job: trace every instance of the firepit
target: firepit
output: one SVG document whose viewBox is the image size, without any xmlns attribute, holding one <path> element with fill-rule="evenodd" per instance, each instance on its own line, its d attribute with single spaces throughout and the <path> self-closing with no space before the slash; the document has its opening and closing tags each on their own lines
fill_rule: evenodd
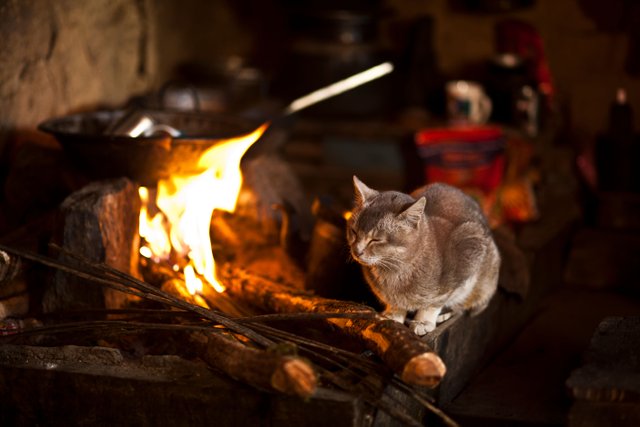
<svg viewBox="0 0 640 427">
<path fill-rule="evenodd" d="M 151 302 L 173 307 L 172 311 L 157 308 L 93 309 L 93 316 L 86 309 L 82 317 L 92 319 L 69 323 L 63 319 L 82 315 L 77 311 L 57 311 L 57 322 L 9 336 L 10 340 L 17 343 L 47 345 L 47 350 L 22 346 L 8 349 L 6 354 L 29 354 L 25 359 L 42 359 L 42 365 L 22 365 L 23 369 L 48 369 L 62 376 L 75 356 L 82 354 L 83 359 L 94 360 L 94 356 L 70 349 L 69 345 L 87 345 L 95 340 L 103 346 L 118 347 L 120 351 L 99 353 L 111 361 L 106 366 L 121 366 L 123 354 L 131 353 L 131 345 L 145 347 L 145 351 L 173 348 L 175 353 L 186 359 L 196 358 L 234 378 L 258 388 L 306 397 L 317 396 L 322 402 L 326 387 L 342 389 L 346 396 L 367 396 L 365 403 L 383 408 L 406 423 L 411 420 L 410 415 L 380 400 L 381 385 L 393 386 L 429 405 L 428 397 L 421 392 L 410 388 L 406 383 L 436 385 L 445 368 L 428 346 L 399 325 L 381 318 L 370 308 L 351 303 L 327 300 L 242 270 L 222 269 L 221 281 L 227 285 L 226 293 L 201 292 L 207 301 L 223 298 L 232 298 L 267 311 L 298 314 L 234 318 L 199 306 L 196 299 L 185 290 L 184 280 L 174 280 L 181 275 L 170 268 L 171 273 L 155 270 L 156 276 L 172 276 L 173 291 L 166 284 L 160 289 L 103 264 L 98 264 L 61 248 L 60 257 L 56 259 L 7 247 L 2 248 L 15 258 L 44 264 L 69 277 L 58 279 L 54 285 L 60 292 L 70 277 L 82 278 L 82 284 L 95 290 L 89 283 L 97 283 L 140 297 L 133 307 L 147 307 L 142 302 Z M 309 330 L 309 324 L 320 322 L 322 327 L 313 327 L 314 334 L 340 333 L 347 339 L 354 338 L 379 354 L 386 363 L 382 365 L 374 359 L 302 336 L 307 336 L 275 325 L 300 322 L 293 330 Z M 141 331 L 162 341 L 165 345 L 136 336 Z M 81 362 L 75 372 L 98 369 L 85 366 L 90 362 Z M 402 344 L 399 348 L 389 348 L 390 339 Z M 72 291 L 75 303 L 82 296 Z M 401 380 L 392 378 L 393 371 L 401 375 Z M 104 302 L 116 300 L 105 295 Z M 211 305 L 225 306 L 219 300 Z M 56 345 L 62 357 L 50 345 Z"/>
<path fill-rule="evenodd" d="M 6 335 L 3 365 L 12 364 L 12 369 L 44 370 L 58 376 L 112 372 L 115 366 L 149 380 L 144 361 L 153 360 L 171 365 L 159 375 L 173 376 L 174 357 L 179 357 L 178 370 L 191 365 L 196 373 L 207 366 L 255 389 L 317 400 L 321 409 L 338 396 L 348 402 L 343 420 L 361 420 L 379 410 L 401 423 L 419 425 L 424 409 L 451 421 L 432 405 L 433 398 L 420 387 L 436 387 L 446 372 L 445 365 L 429 345 L 402 325 L 382 317 L 368 305 L 324 298 L 305 288 L 305 272 L 282 244 L 282 228 L 291 218 L 284 199 L 278 222 L 233 214 L 242 185 L 240 162 L 244 153 L 265 131 L 265 125 L 248 134 L 217 142 L 198 158 L 199 174 L 174 174 L 148 188 L 126 178 L 92 182 L 68 197 L 60 207 L 60 214 L 46 253 L 23 249 L 16 245 L 0 245 L 8 263 L 19 259 L 26 272 L 35 265 L 46 266 L 50 280 L 42 298 L 44 311 L 33 327 L 22 324 Z M 31 421 L 39 415 L 13 414 L 9 421 Z M 20 354 L 39 363 L 21 362 L 10 354 Z M 265 200 L 251 201 L 251 205 L 265 205 Z M 219 236 L 212 245 L 210 235 Z M 407 401 L 422 408 L 417 411 Z M 252 197 L 261 199 L 255 190 Z"/>
<path fill-rule="evenodd" d="M 537 232 L 528 254 L 523 253 L 510 229 L 495 229 L 494 236 L 502 255 L 501 288 L 486 311 L 477 317 L 455 316 L 421 339 L 405 326 L 380 316 L 359 271 L 345 262 L 344 222 L 349 204 L 325 205 L 317 196 L 312 208 L 307 186 L 298 181 L 300 170 L 318 174 L 313 181 L 329 187 L 350 181 L 339 174 L 361 168 L 399 189 L 414 156 L 413 130 L 393 121 L 302 121 L 291 133 L 287 160 L 272 152 L 243 159 L 248 149 L 266 137 L 283 138 L 269 123 L 233 127 L 205 115 L 139 111 L 144 122 L 161 123 L 162 133 L 118 133 L 125 112 L 75 115 L 44 123 L 41 128 L 55 135 L 83 172 L 88 184 L 69 195 L 47 221 L 26 227 L 0 243 L 0 285 L 20 283 L 13 305 L 0 293 L 1 313 L 0 380 L 19 384 L 20 393 L 0 395 L 3 422 L 31 425 L 51 416 L 58 420 L 108 419 L 117 424 L 140 419 L 117 409 L 128 408 L 162 414 L 168 424 L 184 423 L 177 408 L 189 407 L 189 424 L 209 421 L 229 406 L 256 416 L 222 418 L 226 424 L 258 419 L 260 424 L 422 425 L 426 413 L 451 426 L 456 423 L 435 406 L 450 403 L 482 365 L 525 321 L 544 289 L 530 284 L 531 263 L 545 263 L 559 254 L 540 249 L 556 236 Z M 46 392 L 29 402 L 29 387 L 40 379 L 48 386 L 58 382 L 71 385 L 74 391 L 57 402 L 83 400 L 67 415 L 46 404 Z M 282 115 L 294 112 L 341 90 L 333 85 L 290 104 Z M 95 403 L 88 395 L 111 395 L 113 404 L 90 410 Z M 391 71 L 386 63 L 352 77 Z M 318 164 L 318 154 L 333 156 L 329 164 Z M 512 166 L 508 176 L 516 180 L 522 170 Z M 361 152 L 373 157 L 360 163 L 343 160 L 361 158 Z M 314 165 L 296 163 L 296 152 Z M 25 287 L 31 304 L 31 311 L 24 308 Z M 296 147 L 296 137 L 306 142 L 306 148 Z M 348 78 L 338 83 L 352 86 L 355 80 Z M 232 404 L 227 394 L 240 393 Z M 153 383 L 162 384 L 163 391 L 154 390 Z M 225 131 L 213 134 L 220 124 Z M 413 176 L 405 184 L 415 185 Z"/>
<path fill-rule="evenodd" d="M 0 245 L 0 290 L 16 285 L 16 290 L 0 294 L 5 319 L 0 330 L 0 380 L 20 385 L 20 394 L 2 394 L 4 422 L 29 424 L 50 416 L 63 420 L 93 416 L 128 424 L 135 418 L 114 408 L 139 407 L 180 423 L 180 412 L 166 409 L 173 400 L 178 408 L 189 407 L 190 420 L 207 421 L 215 408 L 233 407 L 266 423 L 289 425 L 333 423 L 351 425 L 421 424 L 426 413 L 452 423 L 434 404 L 444 406 L 453 399 L 497 348 L 527 319 L 546 285 L 530 283 L 529 271 L 560 257 L 556 249 L 546 249 L 558 231 L 541 223 L 522 228 L 532 239 L 527 249 L 540 255 L 525 257 L 509 231 L 495 230 L 495 237 L 504 260 L 500 291 L 488 309 L 478 317 L 458 316 L 421 339 L 404 326 L 378 316 L 370 296 L 353 291 L 367 288 L 342 251 L 345 207 L 316 200 L 312 209 L 307 190 L 293 171 L 295 159 L 284 161 L 271 153 L 242 160 L 245 153 L 264 131 L 265 126 L 252 129 L 243 136 L 220 140 L 201 154 L 194 174 L 175 173 L 151 184 L 124 177 L 91 181 L 68 196 L 51 217 L 18 231 Z M 406 137 L 406 129 L 390 124 L 342 123 L 311 126 L 302 122 L 302 140 L 332 136 L 331 142 L 349 140 L 352 147 L 382 135 L 389 147 L 400 146 Z M 47 386 L 58 383 L 71 385 L 74 392 L 58 401 L 60 405 L 81 395 L 84 400 L 67 417 L 46 403 L 45 391 L 30 401 L 29 387 L 41 381 Z M 114 406 L 101 406 L 92 412 L 95 402 L 88 397 L 105 393 Z M 238 401 L 230 404 L 227 394 L 239 393 Z M 29 295 L 32 309 L 26 310 L 23 294 Z M 340 181 L 336 176 L 327 176 L 322 184 Z M 350 288 L 343 299 L 336 288 Z M 223 418 L 231 424 L 248 418 Z M 154 389 L 153 383 L 162 384 L 163 392 Z"/>
</svg>

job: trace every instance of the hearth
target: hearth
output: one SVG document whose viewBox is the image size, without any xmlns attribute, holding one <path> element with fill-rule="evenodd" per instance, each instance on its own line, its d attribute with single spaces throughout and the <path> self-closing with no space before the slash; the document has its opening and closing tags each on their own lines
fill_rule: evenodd
<svg viewBox="0 0 640 427">
<path fill-rule="evenodd" d="M 440 119 L 398 111 L 395 101 L 372 110 L 360 100 L 349 107 L 350 113 L 290 116 L 313 101 L 354 88 L 354 82 L 385 76 L 400 63 L 374 62 L 337 78 L 339 82 L 283 107 L 272 99 L 253 99 L 252 108 L 241 113 L 228 106 L 228 117 L 202 100 L 213 93 L 210 87 L 187 87 L 192 103 L 203 111 L 169 111 L 160 99 L 172 88 L 170 81 L 161 92 L 134 99 L 117 110 L 100 109 L 47 119 L 39 127 L 56 138 L 30 137 L 42 143 L 34 158 L 8 172 L 11 190 L 18 201 L 54 188 L 48 209 L 26 203 L 31 217 L 16 222 L 22 227 L 0 238 L 0 424 L 110 424 L 333 425 L 368 426 L 441 424 L 456 425 L 442 410 L 529 317 L 544 290 L 553 285 L 544 275 L 562 250 L 562 231 L 573 218 L 569 211 L 559 218 L 545 215 L 539 223 L 494 229 L 503 262 L 499 290 L 488 309 L 478 317 L 456 316 L 421 338 L 402 325 L 382 317 L 356 263 L 350 261 L 344 231 L 352 200 L 351 176 L 356 173 L 377 188 L 409 191 L 425 182 L 427 159 L 419 158 L 414 139 L 416 132 L 443 124 Z M 504 176 L 529 189 L 530 181 L 524 178 L 535 142 L 522 139 L 515 130 L 499 130 L 498 152 L 514 159 Z M 49 188 L 50 174 L 38 174 L 44 158 L 62 173 L 64 179 Z M 541 210 L 566 195 L 552 189 L 542 201 Z M 235 64 L 238 75 L 252 74 L 246 64 Z M 506 145 L 501 137 L 512 133 L 517 136 Z M 135 2 L 143 13 L 146 2 Z M 50 38 L 54 49 L 57 31 Z"/>
<path fill-rule="evenodd" d="M 230 402 L 225 398 L 208 396 L 210 386 L 238 392 L 237 410 L 260 413 L 261 423 L 296 424 L 323 424 L 333 417 L 343 425 L 368 425 L 377 419 L 419 425 L 426 411 L 448 419 L 436 409 L 429 389 L 439 384 L 447 369 L 430 345 L 399 324 L 381 317 L 375 310 L 361 303 L 326 298 L 318 294 L 306 277 L 306 250 L 320 220 L 340 230 L 343 212 L 318 200 L 312 213 L 308 197 L 287 163 L 270 154 L 248 158 L 243 166 L 246 177 L 235 214 L 217 209 L 207 215 L 206 238 L 212 237 L 212 245 L 205 249 L 217 259 L 216 278 L 210 278 L 193 267 L 191 253 L 181 252 L 173 234 L 174 246 L 165 254 L 151 247 L 155 239 L 141 230 L 154 221 L 147 222 L 165 201 L 148 196 L 169 193 L 177 182 L 161 182 L 157 187 L 145 187 L 125 177 L 91 181 L 67 197 L 55 212 L 2 242 L 4 283 L 21 282 L 29 289 L 32 310 L 18 309 L 5 315 L 25 320 L 3 323 L 3 381 L 10 381 L 22 389 L 5 397 L 3 421 L 29 424 L 51 416 L 60 421 L 94 416 L 119 422 L 131 422 L 136 417 L 116 410 L 116 403 L 146 411 L 162 411 L 167 420 L 179 420 L 180 412 L 168 409 L 174 400 L 176 407 L 211 405 L 223 412 Z M 30 385 L 40 382 L 47 389 L 59 382 L 70 386 L 70 392 L 61 394 L 57 404 L 69 408 L 68 416 L 44 402 L 45 394 L 25 401 Z M 322 256 L 330 266 L 344 253 L 318 252 L 314 258 L 315 269 L 322 269 Z M 212 175 L 215 179 L 225 176 L 227 165 L 224 161 Z M 97 405 L 91 397 L 104 393 L 110 405 Z M 200 413 L 190 408 L 192 420 L 211 415 L 212 409 Z M 163 384 L 171 392 L 152 390 L 154 381 Z M 197 195 L 201 199 L 220 190 L 216 188 Z M 173 384 L 169 379 L 181 375 L 180 384 Z M 200 287 L 190 288 L 189 280 L 195 280 Z M 125 397 L 138 403 L 121 403 Z M 242 152 L 235 159 L 238 169 Z M 155 222 L 167 225 L 168 218 Z"/>
<path fill-rule="evenodd" d="M 219 282 L 225 288 L 222 293 L 207 285 L 193 292 L 186 285 L 188 259 L 174 250 L 167 258 L 146 250 L 152 237 L 139 237 L 140 207 L 160 192 L 157 186 L 144 187 L 129 178 L 92 180 L 68 196 L 53 214 L 47 214 L 3 240 L 4 284 L 16 285 L 18 301 L 12 321 L 4 321 L 0 362 L 3 382 L 15 384 L 19 392 L 3 394 L 3 421 L 29 424 L 51 416 L 62 422 L 96 417 L 125 423 L 145 418 L 132 412 L 160 414 L 167 423 L 188 424 L 217 418 L 222 424 L 258 420 L 256 424 L 299 425 L 356 425 L 421 424 L 426 417 L 446 417 L 435 407 L 448 404 L 476 372 L 530 315 L 537 301 L 553 283 L 543 274 L 561 258 L 564 240 L 562 229 L 572 219 L 569 211 L 526 226 L 516 236 L 502 228 L 494 234 L 505 261 L 500 291 L 486 312 L 478 317 L 461 316 L 446 322 L 422 339 L 411 334 L 406 327 L 381 318 L 355 264 L 345 263 L 343 226 L 347 203 L 315 196 L 339 181 L 340 172 L 315 182 L 310 166 L 294 156 L 296 145 L 316 135 L 335 140 L 351 138 L 351 149 L 366 149 L 372 135 L 385 139 L 387 150 L 402 154 L 406 147 L 406 129 L 393 123 L 359 126 L 355 134 L 348 122 L 336 122 L 322 134 L 309 119 L 293 129 L 285 159 L 270 153 L 249 155 L 242 163 L 243 181 L 235 214 L 215 209 L 208 224 Z M 58 384 L 71 388 L 51 402 L 46 401 Z M 565 195 L 550 190 L 545 207 Z M 157 213 L 159 207 L 148 204 L 145 215 Z M 25 310 L 25 295 L 30 297 L 32 310 Z M 34 384 L 50 390 L 31 393 Z M 274 131 L 265 137 L 281 138 L 283 134 Z M 197 271 L 194 278 L 207 282 Z"/>
</svg>

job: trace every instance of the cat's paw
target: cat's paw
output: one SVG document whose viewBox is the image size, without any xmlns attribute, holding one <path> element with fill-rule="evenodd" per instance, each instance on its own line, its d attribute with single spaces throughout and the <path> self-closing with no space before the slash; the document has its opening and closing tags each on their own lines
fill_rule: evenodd
<svg viewBox="0 0 640 427">
<path fill-rule="evenodd" d="M 404 323 L 406 316 L 407 312 L 405 310 L 393 309 L 387 309 L 381 314 L 385 317 L 389 319 L 400 323 Z"/>
<path fill-rule="evenodd" d="M 453 312 L 446 312 L 439 314 L 436 321 L 437 324 L 440 324 L 452 318 L 453 316 Z"/>
<path fill-rule="evenodd" d="M 427 321 L 420 321 L 412 320 L 408 321 L 408 325 L 411 331 L 420 336 L 424 335 L 435 330 L 436 326 L 435 322 Z"/>
</svg>

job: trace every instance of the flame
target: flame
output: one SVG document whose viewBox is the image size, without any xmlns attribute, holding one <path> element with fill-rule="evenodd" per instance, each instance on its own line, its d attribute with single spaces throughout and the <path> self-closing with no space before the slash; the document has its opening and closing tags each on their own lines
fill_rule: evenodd
<svg viewBox="0 0 640 427">
<path fill-rule="evenodd" d="M 268 127 L 268 122 L 247 135 L 222 141 L 209 148 L 200 158 L 197 165 L 198 169 L 206 169 L 201 174 L 187 176 L 173 176 L 158 183 L 156 203 L 161 212 L 150 218 L 147 206 L 149 195 L 147 188 L 141 187 L 140 194 L 143 207 L 140 212 L 140 234 L 146 241 L 149 251 L 141 249 L 141 255 L 152 253 L 150 258 L 167 260 L 172 250 L 178 255 L 189 259 L 189 264 L 184 268 L 185 278 L 190 293 L 194 294 L 201 290 L 202 282 L 195 273 L 202 277 L 219 292 L 224 292 L 225 288 L 216 278 L 215 263 L 212 252 L 209 230 L 212 213 L 216 209 L 234 212 L 242 183 L 240 164 L 243 155 L 260 137 Z"/>
<path fill-rule="evenodd" d="M 140 249 L 140 254 L 147 258 L 151 258 L 157 261 L 161 259 L 167 259 L 171 251 L 171 244 L 165 230 L 164 223 L 164 219 L 162 213 L 156 213 L 153 217 L 149 217 L 148 207 L 149 203 L 149 190 L 145 187 L 139 187 L 139 194 L 141 201 L 141 206 L 139 220 L 139 235 L 145 239 L 149 246 L 142 246 Z"/>
<path fill-rule="evenodd" d="M 196 276 L 194 269 L 192 265 L 187 265 L 184 269 L 185 281 L 188 292 L 192 295 L 194 295 L 197 293 L 202 292 L 203 288 L 203 283 L 201 279 Z"/>
</svg>

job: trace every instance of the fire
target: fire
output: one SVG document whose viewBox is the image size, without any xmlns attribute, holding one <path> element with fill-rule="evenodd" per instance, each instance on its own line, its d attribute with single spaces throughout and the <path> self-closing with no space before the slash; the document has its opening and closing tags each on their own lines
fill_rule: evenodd
<svg viewBox="0 0 640 427">
<path fill-rule="evenodd" d="M 242 183 L 242 174 L 240 168 L 240 162 L 245 152 L 257 141 L 267 128 L 267 123 L 247 135 L 222 141 L 209 148 L 200 158 L 197 165 L 198 170 L 205 169 L 202 173 L 189 176 L 174 176 L 158 182 L 156 204 L 160 211 L 151 218 L 148 211 L 149 191 L 144 187 L 139 188 L 142 205 L 140 216 L 139 234 L 145 239 L 147 246 L 141 247 L 141 254 L 154 260 L 168 260 L 172 251 L 180 257 L 188 259 L 188 264 L 184 269 L 187 287 L 192 295 L 202 290 L 202 281 L 198 276 L 203 277 L 217 292 L 224 292 L 225 288 L 216 278 L 215 261 L 212 252 L 209 230 L 212 214 L 215 209 L 220 209 L 230 212 L 234 212 Z"/>
<path fill-rule="evenodd" d="M 139 194 L 141 201 L 141 206 L 139 220 L 139 235 L 145 239 L 149 246 L 144 246 L 140 248 L 140 253 L 147 258 L 152 258 L 156 260 L 169 258 L 171 250 L 171 245 L 163 224 L 164 220 L 162 214 L 158 213 L 151 217 L 148 211 L 149 201 L 149 190 L 145 187 L 139 187 Z"/>
</svg>

